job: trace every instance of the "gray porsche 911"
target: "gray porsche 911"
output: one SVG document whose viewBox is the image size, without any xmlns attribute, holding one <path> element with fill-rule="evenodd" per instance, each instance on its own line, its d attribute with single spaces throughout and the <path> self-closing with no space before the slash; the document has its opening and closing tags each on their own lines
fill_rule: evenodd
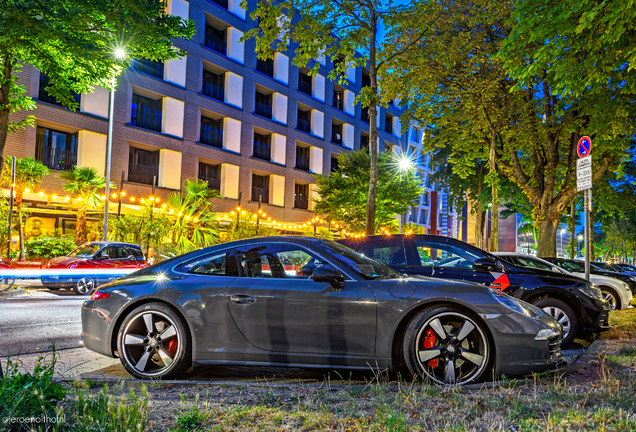
<svg viewBox="0 0 636 432">
<path fill-rule="evenodd" d="M 192 366 L 219 364 L 359 369 L 408 367 L 412 374 L 439 384 L 465 384 L 503 374 L 515 376 L 544 371 L 564 362 L 559 346 L 562 336 L 559 324 L 536 307 L 481 285 L 420 277 L 406 277 L 336 242 L 304 237 L 270 237 L 244 240 L 222 244 L 173 258 L 138 271 L 101 287 L 83 306 L 81 343 L 89 349 L 111 357 L 118 356 L 129 373 L 141 379 L 178 377 Z"/>
</svg>

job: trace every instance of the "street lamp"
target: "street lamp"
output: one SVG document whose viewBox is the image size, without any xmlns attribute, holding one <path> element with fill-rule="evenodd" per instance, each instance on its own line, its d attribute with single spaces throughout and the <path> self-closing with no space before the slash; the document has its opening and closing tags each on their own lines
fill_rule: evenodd
<svg viewBox="0 0 636 432">
<path fill-rule="evenodd" d="M 108 224 L 109 202 L 110 195 L 109 191 L 110 187 L 110 178 L 111 164 L 112 142 L 113 121 L 114 105 L 114 101 L 116 82 L 116 75 L 113 75 L 109 101 L 109 112 L 108 135 L 106 157 L 106 171 L 105 176 L 106 184 L 104 213 L 103 236 L 103 241 L 107 241 Z M 115 57 L 118 59 L 123 59 L 126 55 L 125 51 L 121 48 L 117 48 L 114 52 Z"/>
</svg>

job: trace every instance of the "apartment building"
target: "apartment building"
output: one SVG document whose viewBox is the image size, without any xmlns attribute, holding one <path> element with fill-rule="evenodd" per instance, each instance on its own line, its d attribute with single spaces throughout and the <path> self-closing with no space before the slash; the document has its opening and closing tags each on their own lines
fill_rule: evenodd
<svg viewBox="0 0 636 432">
<path fill-rule="evenodd" d="M 315 59 L 319 65 L 318 74 L 309 76 L 309 67 L 299 68 L 291 64 L 291 50 L 273 53 L 273 60 L 263 61 L 256 58 L 254 40 L 240 42 L 242 35 L 257 25 L 237 0 L 168 0 L 168 12 L 195 21 L 197 32 L 191 40 L 174 42 L 187 51 L 187 56 L 162 63 L 134 58 L 118 79 L 115 95 L 111 180 L 117 184 L 115 199 L 111 201 L 110 213 L 117 211 L 120 199 L 122 211 L 133 211 L 140 200 L 154 195 L 162 201 L 171 193 L 179 191 L 186 178 L 203 178 L 223 196 L 213 202 L 222 217 L 238 206 L 253 210 L 259 206 L 274 220 L 291 223 L 303 223 L 313 218 L 312 199 L 315 195 L 313 174 L 328 174 L 336 164 L 336 158 L 340 153 L 369 146 L 368 114 L 354 100 L 362 87 L 370 83 L 367 68 L 348 67 L 344 84 L 330 81 L 327 76 L 333 65 L 329 59 Z M 37 103 L 36 111 L 15 114 L 16 120 L 32 113 L 36 118 L 36 126 L 9 136 L 5 155 L 22 157 L 33 156 L 52 169 L 39 190 L 26 193 L 25 200 L 36 216 L 50 219 L 45 223 L 66 230 L 74 198 L 66 196 L 56 173 L 74 166 L 94 166 L 102 176 L 105 171 L 109 91 L 98 87 L 93 93 L 77 95 L 80 110 L 73 112 L 60 106 L 45 90 L 47 77 L 27 64 L 20 80 Z M 379 150 L 394 148 L 403 144 L 399 119 L 400 111 L 396 103 L 380 110 L 378 120 Z M 257 0 L 249 0 L 249 7 L 254 8 Z"/>
</svg>

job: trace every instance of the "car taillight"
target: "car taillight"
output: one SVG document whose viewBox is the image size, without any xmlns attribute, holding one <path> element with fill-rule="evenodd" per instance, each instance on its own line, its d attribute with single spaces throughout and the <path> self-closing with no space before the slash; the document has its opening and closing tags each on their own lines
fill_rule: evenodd
<svg viewBox="0 0 636 432">
<path fill-rule="evenodd" d="M 91 296 L 90 300 L 94 300 L 105 299 L 110 297 L 110 295 L 99 291 L 95 291 L 95 293 Z"/>
</svg>

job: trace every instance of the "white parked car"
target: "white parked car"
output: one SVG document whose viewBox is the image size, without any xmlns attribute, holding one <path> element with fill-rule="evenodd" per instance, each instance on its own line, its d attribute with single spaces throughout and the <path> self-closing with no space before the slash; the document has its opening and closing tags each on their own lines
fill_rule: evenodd
<svg viewBox="0 0 636 432">
<path fill-rule="evenodd" d="M 624 282 L 615 278 L 599 275 L 590 274 L 590 281 L 600 289 L 604 298 L 610 303 L 612 310 L 629 308 L 633 295 L 628 285 Z M 546 270 L 550 270 L 557 273 L 570 274 L 584 279 L 585 273 L 568 271 L 552 263 L 534 256 L 519 253 L 501 252 L 495 252 L 494 254 L 503 260 L 515 265 Z"/>
</svg>

